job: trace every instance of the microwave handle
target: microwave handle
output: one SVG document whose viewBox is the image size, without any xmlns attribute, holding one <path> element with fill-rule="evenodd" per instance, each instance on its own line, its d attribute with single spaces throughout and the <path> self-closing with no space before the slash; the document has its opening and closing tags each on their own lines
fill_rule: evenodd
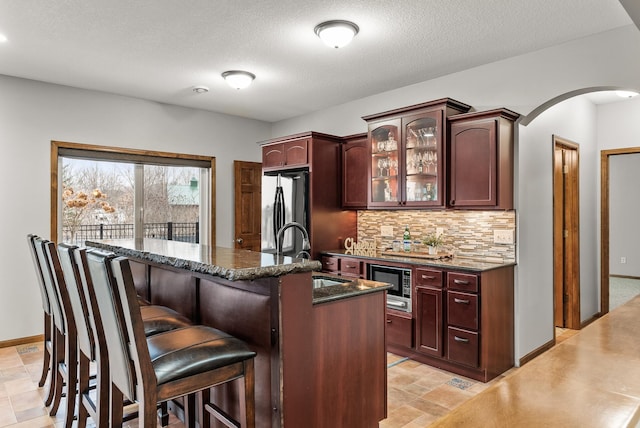
<svg viewBox="0 0 640 428">
<path fill-rule="evenodd" d="M 389 301 L 388 299 L 387 304 L 388 306 L 392 306 L 406 309 L 407 307 L 407 303 L 405 302 Z"/>
</svg>

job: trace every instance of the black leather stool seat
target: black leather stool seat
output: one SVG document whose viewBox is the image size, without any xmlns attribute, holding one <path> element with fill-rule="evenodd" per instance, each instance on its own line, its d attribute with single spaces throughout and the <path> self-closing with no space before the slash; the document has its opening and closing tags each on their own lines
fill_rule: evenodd
<svg viewBox="0 0 640 428">
<path fill-rule="evenodd" d="M 255 357 L 256 353 L 250 350 L 244 342 L 222 331 L 206 326 L 192 326 L 161 333 L 147 338 L 147 343 L 152 364 L 159 385 L 175 380 L 195 375 L 249 359 Z"/>
<path fill-rule="evenodd" d="M 144 325 L 145 336 L 151 336 L 160 333 L 192 325 L 188 318 L 187 318 L 176 311 L 164 306 L 154 305 L 146 305 L 144 306 L 140 306 L 140 310 Z"/>
</svg>

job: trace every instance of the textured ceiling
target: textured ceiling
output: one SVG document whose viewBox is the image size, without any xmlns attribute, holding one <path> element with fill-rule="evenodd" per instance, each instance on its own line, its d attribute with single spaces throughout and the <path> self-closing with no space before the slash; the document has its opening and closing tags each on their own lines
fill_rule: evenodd
<svg viewBox="0 0 640 428">
<path fill-rule="evenodd" d="M 134 0 L 1 0 L 0 5 L 0 30 L 9 40 L 0 46 L 0 74 L 107 92 L 274 122 L 462 70 L 631 24 L 631 20 L 618 0 L 313 0 Z M 359 24 L 360 32 L 351 44 L 340 50 L 327 48 L 315 35 L 312 29 L 321 21 L 346 18 Z M 244 69 L 258 76 L 250 88 L 240 91 L 229 88 L 219 76 L 228 69 Z M 209 86 L 210 92 L 196 95 L 191 88 L 198 85 Z"/>
</svg>

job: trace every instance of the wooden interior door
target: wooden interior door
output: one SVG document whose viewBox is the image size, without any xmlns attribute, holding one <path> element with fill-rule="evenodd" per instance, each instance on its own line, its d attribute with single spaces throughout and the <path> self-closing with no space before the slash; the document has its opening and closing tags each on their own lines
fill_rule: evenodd
<svg viewBox="0 0 640 428">
<path fill-rule="evenodd" d="M 255 162 L 234 161 L 235 203 L 235 248 L 256 251 L 261 251 L 261 194 L 262 164 Z"/>
<path fill-rule="evenodd" d="M 554 321 L 556 326 L 574 329 L 580 329 L 580 293 L 579 244 L 579 168 L 578 145 L 567 140 L 554 136 L 554 166 L 553 189 L 553 246 L 554 268 Z"/>
</svg>

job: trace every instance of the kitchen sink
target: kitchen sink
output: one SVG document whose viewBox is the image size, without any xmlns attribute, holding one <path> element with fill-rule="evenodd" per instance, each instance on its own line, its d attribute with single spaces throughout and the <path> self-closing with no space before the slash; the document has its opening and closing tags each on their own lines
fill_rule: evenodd
<svg viewBox="0 0 640 428">
<path fill-rule="evenodd" d="M 317 275 L 312 275 L 313 289 L 337 285 L 345 283 L 352 282 L 352 280 L 348 279 L 342 279 L 333 277 Z"/>
</svg>

